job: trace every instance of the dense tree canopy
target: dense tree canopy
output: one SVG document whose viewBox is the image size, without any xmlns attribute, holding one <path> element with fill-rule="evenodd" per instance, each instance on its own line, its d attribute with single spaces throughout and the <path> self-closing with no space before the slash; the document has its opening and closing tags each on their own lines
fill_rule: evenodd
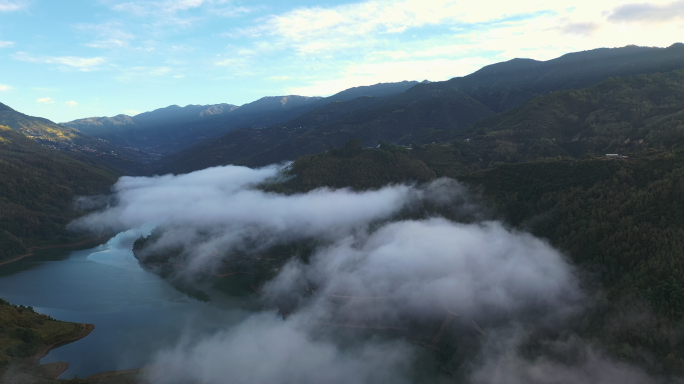
<svg viewBox="0 0 684 384">
<path fill-rule="evenodd" d="M 112 171 L 92 163 L 86 156 L 79 160 L 55 150 L 43 146 L 6 127 L 0 126 L 0 261 L 26 253 L 31 246 L 68 242 L 74 240 L 64 230 L 65 225 L 80 214 L 73 209 L 74 198 L 79 195 L 91 195 L 107 193 L 116 179 Z"/>
</svg>

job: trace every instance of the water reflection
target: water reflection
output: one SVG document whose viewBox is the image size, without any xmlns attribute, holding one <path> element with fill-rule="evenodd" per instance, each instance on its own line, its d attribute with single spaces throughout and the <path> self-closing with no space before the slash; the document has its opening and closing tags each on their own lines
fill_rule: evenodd
<svg viewBox="0 0 684 384">
<path fill-rule="evenodd" d="M 136 271 L 141 268 L 131 251 L 132 247 L 134 241 L 141 236 L 149 236 L 151 228 L 147 228 L 135 229 L 121 233 L 109 240 L 103 250 L 91 253 L 87 258 L 98 263 L 115 267 Z"/>
<path fill-rule="evenodd" d="M 60 377 L 69 379 L 75 375 L 82 377 L 104 371 L 138 368 L 144 365 L 160 348 L 172 346 L 184 335 L 208 334 L 236 323 L 245 317 L 247 312 L 241 309 L 248 299 L 248 283 L 239 279 L 223 279 L 218 288 L 210 286 L 203 289 L 210 301 L 206 302 L 195 299 L 179 290 L 160 277 L 142 269 L 133 256 L 131 250 L 133 241 L 146 231 L 142 229 L 119 234 L 106 243 L 89 249 L 55 249 L 39 251 L 32 257 L 0 267 L 0 296 L 13 303 L 33 306 L 36 310 L 61 320 L 95 324 L 95 330 L 86 338 L 53 350 L 41 362 L 67 361 L 70 368 Z"/>
</svg>

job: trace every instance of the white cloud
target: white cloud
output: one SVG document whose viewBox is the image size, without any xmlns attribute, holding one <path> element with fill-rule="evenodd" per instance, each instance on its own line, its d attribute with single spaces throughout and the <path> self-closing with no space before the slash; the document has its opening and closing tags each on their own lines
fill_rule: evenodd
<svg viewBox="0 0 684 384">
<path fill-rule="evenodd" d="M 148 223 L 173 225 L 193 222 L 199 225 L 212 222 L 218 225 L 229 225 L 236 220 L 270 229 L 275 232 L 298 233 L 301 237 L 333 231 L 345 231 L 357 224 L 388 216 L 402 207 L 410 189 L 405 186 L 390 187 L 376 191 L 356 194 L 346 190 L 331 191 L 326 189 L 316 190 L 304 195 L 284 196 L 249 190 L 250 185 L 277 175 L 278 167 L 269 167 L 255 170 L 244 167 L 227 166 L 211 168 L 179 176 L 168 175 L 151 178 L 137 177 L 122 177 L 113 188 L 122 200 L 121 208 L 83 218 L 80 222 L 88 228 L 96 230 L 98 225 L 112 226 L 126 229 Z M 185 212 L 168 210 L 169 199 L 173 199 Z M 159 199 L 159 194 L 163 190 L 168 199 Z M 330 205 L 329 199 L 335 199 L 338 204 Z M 232 204 L 223 204 L 228 197 Z"/>
<path fill-rule="evenodd" d="M 171 13 L 200 7 L 205 4 L 213 2 L 209 0 L 168 0 L 164 1 L 143 1 L 129 2 L 117 4 L 112 7 L 114 10 L 126 12 L 141 16 L 162 12 Z"/>
<path fill-rule="evenodd" d="M 148 78 L 157 78 L 162 77 L 172 72 L 172 68 L 168 67 L 131 67 L 123 70 L 121 75 L 116 78 L 117 80 L 122 81 L 129 81 L 135 79 Z"/>
<path fill-rule="evenodd" d="M 453 25 L 461 23 L 480 23 L 498 20 L 507 16 L 519 14 L 522 9 L 526 13 L 559 8 L 554 2 L 545 0 L 529 1 L 522 5 L 516 2 L 499 2 L 495 8 L 486 2 L 470 0 L 456 2 L 451 0 L 429 0 L 423 1 L 407 0 L 402 2 L 388 1 L 373 1 L 327 8 L 321 7 L 308 8 L 304 7 L 279 15 L 270 16 L 264 19 L 261 25 L 235 31 L 244 35 L 253 36 L 271 35 L 281 38 L 293 45 L 298 52 L 310 54 L 377 43 L 378 34 L 387 33 L 402 33 L 409 29 L 432 25 Z"/>
<path fill-rule="evenodd" d="M 14 43 L 10 41 L 0 41 L 0 48 L 5 48 L 14 46 Z"/>
<path fill-rule="evenodd" d="M 110 49 L 119 48 L 127 48 L 136 37 L 135 35 L 129 32 L 125 31 L 126 27 L 120 23 L 117 22 L 98 24 L 91 24 L 83 23 L 75 25 L 75 28 L 86 33 L 91 36 L 96 34 L 98 39 L 85 44 L 86 46 L 94 48 Z"/>
<path fill-rule="evenodd" d="M 364 308 L 357 308 L 354 315 L 368 319 L 384 319 L 387 326 L 394 319 L 417 313 L 438 318 L 447 309 L 464 317 L 484 322 L 487 316 L 514 315 L 532 307 L 572 307 L 571 303 L 582 297 L 579 291 L 572 269 L 558 252 L 547 243 L 524 233 L 512 232 L 497 222 L 483 222 L 476 224 L 458 224 L 439 217 L 427 220 L 386 223 L 371 233 L 344 239 L 320 250 L 304 265 L 298 261 L 292 261 L 283 268 L 280 274 L 263 288 L 266 297 L 277 302 L 302 286 L 296 282 L 306 282 L 316 288 L 319 303 L 325 302 L 338 295 L 354 297 L 381 297 L 387 300 Z M 344 318 L 344 306 L 339 313 L 326 305 L 319 305 L 325 311 L 308 314 L 322 323 Z"/>
<path fill-rule="evenodd" d="M 23 0 L 0 0 L 0 12 L 7 12 L 21 10 L 26 9 L 28 6 L 27 1 Z"/>
<path fill-rule="evenodd" d="M 5 92 L 9 91 L 13 89 L 13 87 L 8 85 L 2 84 L 0 84 L 0 92 Z"/>
<path fill-rule="evenodd" d="M 192 343 L 189 336 L 180 344 L 159 353 L 147 374 L 146 381 L 162 384 L 196 383 L 216 384 L 229 382 L 233 384 L 346 384 L 350 383 L 359 384 L 381 383 L 408 384 L 414 382 L 409 379 L 410 367 L 415 355 L 414 347 L 406 341 L 382 340 L 354 349 L 340 347 L 325 338 L 320 338 L 306 331 L 312 326 L 284 320 L 271 311 L 251 316 L 233 328 L 219 332 L 212 337 L 202 337 Z M 159 368 L 166 367 L 166 372 Z"/>
<path fill-rule="evenodd" d="M 216 67 L 217 66 L 232 67 L 243 67 L 247 64 L 248 60 L 245 58 L 231 58 L 215 62 Z"/>
<path fill-rule="evenodd" d="M 118 3 L 112 6 L 113 10 L 127 13 L 139 17 L 143 17 L 150 18 L 151 24 L 158 26 L 168 25 L 183 26 L 191 26 L 209 18 L 218 17 L 237 17 L 254 11 L 260 7 L 254 7 L 238 6 L 232 5 L 230 0 L 161 0 L 159 1 L 142 1 Z M 201 15 L 194 14 L 190 15 L 188 12 L 197 10 L 202 11 Z"/>
<path fill-rule="evenodd" d="M 116 48 L 122 48 L 128 46 L 128 41 L 116 39 L 109 39 L 105 40 L 97 40 L 90 43 L 84 44 L 87 46 L 93 48 L 111 49 Z"/>
<path fill-rule="evenodd" d="M 190 46 L 184 45 L 172 45 L 170 49 L 173 52 L 190 52 L 194 51 L 195 48 Z"/>
<path fill-rule="evenodd" d="M 645 3 L 636 3 L 620 5 L 612 11 L 608 18 L 609 21 L 620 23 L 621 22 L 644 22 L 650 24 L 658 24 L 684 18 L 684 1 L 679 0 L 668 3 L 647 2 Z"/>
<path fill-rule="evenodd" d="M 157 67 L 159 68 L 154 68 L 149 71 L 150 76 L 151 75 L 158 76 L 164 75 L 170 72 L 171 70 L 170 68 L 166 67 Z"/>
<path fill-rule="evenodd" d="M 74 107 L 78 105 L 79 104 L 75 101 L 71 100 L 72 101 L 68 101 L 63 104 L 67 105 L 71 107 Z"/>
<path fill-rule="evenodd" d="M 572 270 L 561 255 L 547 243 L 528 234 L 511 231 L 498 222 L 459 224 L 440 218 L 391 222 L 394 216 L 417 203 L 426 201 L 466 212 L 477 212 L 477 205 L 471 202 L 464 187 L 454 180 L 440 179 L 421 187 L 405 185 L 389 185 L 377 190 L 359 192 L 323 188 L 304 193 L 289 195 L 269 193 L 253 189 L 253 185 L 279 175 L 277 166 L 256 169 L 234 166 L 211 168 L 186 174 L 149 177 L 122 177 L 113 187 L 117 204 L 82 218 L 70 225 L 91 231 L 126 230 L 147 225 L 158 225 L 166 231 L 154 241 L 156 247 L 185 247 L 188 256 L 187 265 L 200 270 L 210 270 L 232 250 L 239 249 L 254 255 L 273 245 L 308 239 L 318 239 L 323 243 L 305 266 L 295 258 L 283 267 L 277 278 L 264 287 L 265 298 L 282 303 L 279 297 L 298 294 L 302 284 L 310 283 L 318 289 L 313 301 L 325 302 L 333 295 L 392 297 L 391 303 L 366 309 L 356 315 L 389 321 L 413 313 L 442 317 L 446 308 L 479 321 L 494 312 L 513 314 L 531 306 L 551 307 L 565 306 L 581 297 Z M 314 311 L 307 315 L 309 320 L 326 321 L 341 314 Z"/>
<path fill-rule="evenodd" d="M 68 67 L 77 69 L 80 71 L 93 71 L 106 62 L 105 58 L 97 57 L 88 58 L 71 56 L 55 57 L 45 56 L 47 57 L 33 57 L 24 52 L 19 52 L 11 56 L 15 59 L 28 62 L 50 64 L 57 64 Z"/>
<path fill-rule="evenodd" d="M 640 370 L 594 355 L 588 357 L 570 348 L 572 359 L 553 363 L 519 356 L 527 334 L 549 335 L 567 327 L 564 320 L 581 313 L 586 295 L 580 290 L 574 268 L 548 242 L 490 221 L 462 224 L 439 218 L 392 221 L 393 215 L 419 201 L 443 202 L 453 208 L 462 197 L 471 206 L 463 187 L 453 180 L 441 179 L 423 188 L 397 185 L 364 192 L 323 189 L 288 196 L 255 191 L 251 185 L 277 175 L 277 168 L 251 169 L 226 165 L 178 176 L 124 177 L 114 186 L 117 204 L 80 220 L 79 224 L 91 230 L 106 229 L 123 230 L 152 222 L 174 227 L 155 241 L 186 248 L 186 263 L 211 272 L 210 258 L 229 260 L 228 252 L 244 241 L 243 257 L 261 257 L 262 247 L 309 237 L 320 239 L 306 263 L 294 255 L 276 270 L 276 276 L 261 288 L 259 307 L 237 324 L 204 337 L 188 332 L 176 346 L 162 350 L 151 363 L 149 380 L 161 384 L 225 382 L 228 376 L 233 383 L 404 383 L 441 380 L 415 380 L 418 361 L 428 362 L 421 340 L 434 345 L 443 337 L 449 344 L 469 347 L 452 363 L 464 368 L 463 379 L 477 383 L 558 383 L 558 371 L 573 382 L 627 383 L 654 382 Z M 533 332 L 540 323 L 544 332 Z M 570 332 L 562 332 L 564 341 Z"/>
<path fill-rule="evenodd" d="M 54 102 L 54 100 L 53 99 L 49 97 L 44 97 L 46 98 L 40 98 L 36 100 L 37 103 L 42 104 L 53 104 Z"/>
<path fill-rule="evenodd" d="M 316 70 L 307 71 L 308 81 L 291 90 L 301 94 L 327 94 L 352 86 L 408 79 L 441 80 L 469 73 L 483 65 L 520 57 L 547 60 L 572 52 L 603 47 L 619 47 L 631 44 L 666 47 L 679 40 L 684 33 L 684 24 L 678 22 L 684 1 L 640 3 L 636 1 L 608 0 L 600 2 L 585 0 L 570 1 L 530 0 L 514 2 L 430 0 L 420 1 L 415 0 L 393 1 L 374 0 L 358 3 L 327 7 L 301 7 L 285 13 L 264 17 L 250 27 L 233 29 L 223 35 L 228 37 L 253 39 L 251 61 L 258 62 L 260 57 L 277 52 L 297 63 L 321 63 Z M 242 63 L 243 58 L 231 56 L 217 64 L 234 67 Z M 375 70 L 376 65 L 388 67 L 387 71 Z M 258 49 L 266 45 L 270 50 Z"/>
</svg>

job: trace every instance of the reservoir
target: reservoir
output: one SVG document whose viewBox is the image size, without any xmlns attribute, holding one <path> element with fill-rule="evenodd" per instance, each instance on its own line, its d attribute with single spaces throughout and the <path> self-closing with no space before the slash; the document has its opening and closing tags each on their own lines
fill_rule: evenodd
<svg viewBox="0 0 684 384">
<path fill-rule="evenodd" d="M 16 305 L 33 306 L 36 311 L 60 320 L 94 324 L 96 329 L 87 337 L 52 350 L 40 363 L 63 361 L 70 366 L 59 378 L 84 377 L 106 371 L 140 368 L 151 361 L 158 352 L 173 347 L 184 340 L 190 340 L 227 328 L 245 318 L 249 312 L 243 309 L 250 297 L 249 286 L 240 276 L 224 278 L 219 289 L 215 286 L 203 289 L 199 296 L 196 291 L 176 288 L 166 280 L 141 268 L 131 251 L 133 241 L 141 235 L 142 231 L 129 231 L 118 235 L 104 244 L 77 248 L 56 248 L 37 251 L 35 255 L 0 267 L 0 297 Z"/>
</svg>

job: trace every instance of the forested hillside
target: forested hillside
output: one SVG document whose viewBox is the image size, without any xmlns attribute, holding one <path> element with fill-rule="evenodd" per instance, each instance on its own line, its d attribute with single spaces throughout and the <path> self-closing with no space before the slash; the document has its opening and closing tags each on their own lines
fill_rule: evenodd
<svg viewBox="0 0 684 384">
<path fill-rule="evenodd" d="M 595 157 L 582 159 L 556 158 L 517 164 L 503 164 L 487 170 L 471 172 L 457 162 L 461 154 L 460 144 L 417 146 L 414 150 L 384 143 L 377 149 L 363 149 L 360 140 L 352 140 L 342 148 L 335 148 L 321 154 L 301 157 L 286 170 L 286 180 L 261 186 L 268 191 L 288 194 L 308 191 L 322 187 L 350 187 L 357 190 L 374 189 L 393 183 L 423 183 L 444 176 L 456 177 L 471 191 L 468 200 L 480 205 L 480 217 L 501 220 L 512 226 L 548 240 L 567 255 L 579 269 L 585 288 L 591 296 L 585 316 L 572 323 L 570 331 L 596 343 L 613 357 L 634 363 L 652 372 L 684 374 L 684 327 L 680 326 L 684 318 L 684 261 L 681 257 L 684 242 L 684 150 L 647 150 L 630 159 L 610 159 Z M 216 273 L 234 270 L 251 271 L 256 280 L 272 278 L 272 270 L 293 254 L 306 255 L 310 245 L 304 242 L 269 250 L 261 259 L 274 261 L 250 264 L 237 256 Z M 457 212 L 440 211 L 438 207 L 424 207 L 407 214 L 427 217 L 438 214 L 460 221 L 469 219 Z M 153 262 L 164 263 L 175 253 L 154 255 Z M 542 347 L 546 336 L 539 335 L 534 350 Z M 145 248 L 145 239 L 136 242 L 138 253 Z"/>
<path fill-rule="evenodd" d="M 502 165 L 493 169 L 465 176 L 462 180 L 482 186 L 484 195 L 512 225 L 532 230 L 535 234 L 551 239 L 554 245 L 567 251 L 578 264 L 595 266 L 612 295 L 632 291 L 649 300 L 655 309 L 677 321 L 684 319 L 684 260 L 680 257 L 684 246 L 684 150 L 656 152 L 631 160 L 588 159 L 584 160 L 552 160 L 513 165 Z"/>
<path fill-rule="evenodd" d="M 0 125 L 6 126 L 44 145 L 80 156 L 88 157 L 93 161 L 115 168 L 122 172 L 132 174 L 141 174 L 146 172 L 146 167 L 141 163 L 153 160 L 144 153 L 131 148 L 125 148 L 104 140 L 92 138 L 75 129 L 56 124 L 48 119 L 26 115 L 11 108 L 4 104 L 0 103 Z"/>
<path fill-rule="evenodd" d="M 64 230 L 65 225 L 81 214 L 73 209 L 74 196 L 83 195 L 94 195 L 108 193 L 111 186 L 117 179 L 113 171 L 93 162 L 88 156 L 81 156 L 77 159 L 58 150 L 47 148 L 5 126 L 0 126 L 0 262 L 27 253 L 31 247 L 74 241 Z"/>
<path fill-rule="evenodd" d="M 569 156 L 578 157 L 611 153 L 628 153 L 650 148 L 679 148 L 684 142 L 684 69 L 671 72 L 611 79 L 592 87 L 580 90 L 570 90 L 534 98 L 518 108 L 481 120 L 465 131 L 455 135 L 456 140 L 469 140 L 467 147 L 478 155 L 470 164 L 483 168 L 502 162 L 521 162 L 556 156 Z"/>
<path fill-rule="evenodd" d="M 37 313 L 30 307 L 19 306 L 13 305 L 0 298 L 0 317 L 3 325 L 0 329 L 0 378 L 8 368 L 18 368 L 23 365 L 25 369 L 36 364 L 43 354 L 47 353 L 46 347 L 53 346 L 61 341 L 68 341 L 75 340 L 86 335 L 92 330 L 92 326 L 55 320 L 49 316 Z M 30 373 L 40 373 L 39 368 L 34 370 L 26 369 Z M 29 360 L 28 364 L 21 364 L 22 360 Z M 54 363 L 62 365 L 65 369 L 66 363 Z M 50 367 L 45 366 L 41 368 L 48 370 Z"/>
<path fill-rule="evenodd" d="M 597 344 L 612 357 L 634 363 L 653 373 L 684 375 L 684 214 L 684 75 L 681 44 L 665 49 L 629 47 L 572 54 L 546 63 L 518 60 L 490 66 L 468 77 L 437 83 L 420 83 L 399 94 L 385 97 L 362 97 L 320 106 L 284 123 L 261 129 L 241 129 L 181 152 L 160 163 L 159 172 L 181 173 L 229 163 L 258 166 L 296 158 L 278 181 L 259 186 L 266 191 L 287 194 L 309 191 L 320 187 L 374 189 L 393 183 L 425 183 L 445 176 L 460 180 L 471 192 L 463 198 L 475 202 L 480 215 L 546 239 L 574 262 L 589 298 L 582 318 L 570 320 L 569 332 Z M 0 130 L 0 262 L 27 252 L 33 246 L 71 241 L 62 228 L 78 214 L 71 209 L 74 196 L 106 193 L 116 176 L 84 155 L 76 158 L 45 147 L 6 127 Z M 298 255 L 305 263 L 316 239 L 271 247 L 258 260 L 238 254 L 217 266 L 216 278 L 235 271 L 250 274 L 256 290 L 289 258 Z M 180 247 L 146 254 L 145 243 L 165 230 L 159 227 L 149 238 L 135 241 L 135 253 L 146 265 L 165 274 L 177 267 L 168 258 L 182 254 Z M 470 221 L 454 210 L 422 205 L 401 213 L 402 217 L 421 218 L 440 215 L 459 221 Z M 432 344 L 438 359 L 449 360 L 463 351 L 439 339 Z M 532 335 L 527 350 L 540 351 L 545 342 L 561 335 Z M 607 159 L 604 153 L 621 153 L 628 157 Z M 568 89 L 581 85 L 589 88 Z"/>
<path fill-rule="evenodd" d="M 231 130 L 249 127 L 260 128 L 293 119 L 311 110 L 338 101 L 348 101 L 362 96 L 385 97 L 400 93 L 417 84 L 417 81 L 403 81 L 395 83 L 383 83 L 367 86 L 353 87 L 324 98 L 292 95 L 288 96 L 270 96 L 239 106 L 228 104 L 204 105 L 190 105 L 183 107 L 175 105 L 132 116 L 122 115 L 111 117 L 93 117 L 71 121 L 62 124 L 82 131 L 91 136 L 108 140 L 119 145 L 134 147 L 156 157 L 168 155 L 205 140 L 221 136 Z"/>
<path fill-rule="evenodd" d="M 603 81 L 609 77 L 621 77 L 670 71 L 684 67 L 684 44 L 677 43 L 665 48 L 630 46 L 619 48 L 602 48 L 586 51 L 570 53 L 549 61 L 539 61 L 528 59 L 516 59 L 487 66 L 467 76 L 452 79 L 449 82 L 494 111 L 498 113 L 520 105 L 535 96 L 564 90 L 585 88 Z"/>
<path fill-rule="evenodd" d="M 503 113 L 481 119 L 464 130 L 425 129 L 418 135 L 408 134 L 396 140 L 405 146 L 411 145 L 415 155 L 424 153 L 422 142 L 452 143 L 454 150 L 449 158 L 440 160 L 445 164 L 457 164 L 465 166 L 470 170 L 484 169 L 504 163 L 517 163 L 561 156 L 580 158 L 587 156 L 602 156 L 608 153 L 630 154 L 639 152 L 648 148 L 677 148 L 684 144 L 684 69 L 670 72 L 611 79 L 590 88 L 564 91 L 536 97 L 521 106 Z M 301 129 L 242 130 L 171 157 L 174 161 L 160 169 L 161 173 L 173 172 L 181 173 L 220 164 L 233 163 L 258 166 L 297 157 L 301 154 L 322 152 L 331 146 L 341 146 L 357 134 L 363 139 L 374 133 L 380 124 L 373 124 L 358 131 L 343 129 L 323 132 L 319 129 L 310 129 L 308 133 L 300 135 Z M 330 114 L 343 115 L 344 103 L 338 107 L 334 104 L 325 109 L 321 108 L 302 116 L 302 120 L 315 116 L 318 121 L 325 121 Z M 417 123 L 413 119 L 395 120 L 394 134 L 398 136 L 404 132 L 401 127 L 414 127 Z M 359 118 L 363 114 L 350 113 L 345 122 Z M 252 154 L 273 143 L 273 147 L 260 153 Z M 420 90 L 418 86 L 401 96 Z M 454 176 L 453 172 L 445 171 L 444 174 Z M 431 122 L 426 117 L 424 127 Z M 434 127 L 445 126 L 435 123 Z M 297 118 L 294 123 L 302 122 Z"/>
<path fill-rule="evenodd" d="M 485 197 L 507 221 L 520 228 L 532 231 L 536 235 L 550 239 L 553 245 L 563 250 L 584 270 L 593 272 L 595 280 L 605 293 L 596 303 L 594 315 L 585 322 L 583 330 L 588 336 L 605 341 L 615 355 L 649 364 L 639 350 L 655 352 L 667 370 L 684 373 L 684 352 L 681 348 L 684 336 L 681 324 L 684 317 L 684 261 L 681 256 L 684 244 L 684 150 L 648 152 L 633 160 L 588 159 L 584 160 L 553 160 L 501 166 L 461 178 L 472 186 L 481 186 Z"/>
<path fill-rule="evenodd" d="M 522 104 L 530 100 L 548 100 L 539 96 L 555 92 L 592 86 L 613 77 L 666 72 L 684 68 L 684 44 L 675 44 L 669 48 L 628 47 L 577 52 L 544 62 L 526 59 L 517 59 L 488 66 L 470 75 L 442 82 L 420 83 L 402 93 L 387 97 L 364 97 L 344 102 L 328 104 L 285 122 L 265 128 L 234 130 L 217 139 L 205 141 L 158 162 L 157 173 L 171 172 L 180 173 L 201 169 L 205 167 L 230 163 L 259 166 L 321 152 L 332 146 L 342 147 L 351 138 L 360 138 L 366 146 L 375 146 L 380 141 L 407 145 L 413 142 L 422 144 L 464 138 L 458 134 L 477 120 Z M 549 156 L 572 152 L 571 147 L 558 152 L 542 141 L 540 149 L 533 145 L 531 155 Z M 504 162 L 512 150 L 510 144 L 505 144 L 495 152 L 502 153 Z M 491 153 L 495 148 L 489 145 L 485 152 Z M 548 113 L 558 113 L 552 107 Z"/>
<path fill-rule="evenodd" d="M 62 123 L 62 125 L 78 129 L 94 137 L 104 139 L 122 146 L 128 146 L 150 155 L 155 159 L 178 151 L 209 138 L 220 136 L 233 129 L 254 126 L 266 126 L 280 121 L 287 120 L 302 113 L 296 111 L 319 100 L 319 97 L 291 96 L 265 97 L 239 107 L 231 104 L 170 106 L 132 116 L 122 115 L 111 117 L 93 117 Z"/>
<path fill-rule="evenodd" d="M 684 262 L 679 256 L 684 247 L 684 150 L 648 150 L 631 159 L 588 158 L 584 159 L 561 158 L 518 164 L 504 164 L 491 169 L 472 173 L 456 164 L 445 172 L 444 165 L 454 161 L 458 147 L 435 145 L 415 150 L 384 144 L 378 149 L 361 149 L 351 142 L 344 148 L 331 150 L 324 154 L 303 157 L 294 162 L 287 172 L 294 177 L 285 182 L 264 186 L 269 190 L 288 193 L 307 191 L 325 186 L 342 187 L 350 186 L 359 190 L 377 188 L 393 182 L 425 182 L 443 176 L 454 177 L 470 185 L 489 202 L 494 216 L 502 218 L 514 226 L 532 231 L 536 235 L 550 239 L 554 245 L 568 252 L 576 262 L 600 271 L 603 282 L 614 292 L 632 291 L 651 301 L 652 305 L 663 314 L 678 320 L 684 319 L 684 307 L 680 302 L 684 296 Z"/>
<path fill-rule="evenodd" d="M 388 98 L 363 97 L 346 102 L 332 103 L 307 113 L 285 124 L 257 130 L 247 129 L 234 131 L 216 140 L 204 142 L 160 161 L 159 173 L 182 173 L 217 165 L 232 163 L 254 166 L 262 166 L 321 152 L 333 146 L 342 147 L 349 139 L 358 138 L 365 145 L 376 144 L 380 141 L 410 141 L 416 129 L 423 131 L 444 128 L 452 130 L 466 127 L 480 118 L 492 114 L 486 107 L 456 89 L 433 91 L 426 89 L 427 84 L 419 84 L 402 94 Z"/>
<path fill-rule="evenodd" d="M 455 167 L 452 174 L 471 188 L 472 193 L 481 195 L 486 203 L 485 216 L 500 219 L 514 226 L 550 240 L 552 244 L 568 254 L 571 259 L 586 272 L 586 283 L 590 290 L 602 289 L 604 294 L 595 297 L 589 317 L 575 329 L 584 336 L 601 341 L 614 355 L 649 367 L 684 373 L 684 351 L 679 347 L 684 341 L 684 329 L 679 325 L 684 319 L 684 260 L 680 257 L 684 246 L 684 151 L 650 150 L 631 160 L 595 158 L 581 159 L 562 158 L 519 164 L 508 164 L 471 174 Z M 349 147 L 319 155 L 299 158 L 289 170 L 294 177 L 286 182 L 265 186 L 269 190 L 289 193 L 306 191 L 328 185 L 353 187 L 357 189 L 376 188 L 390 182 L 423 182 L 444 174 L 438 161 L 432 166 L 420 159 L 439 158 L 446 161 L 458 151 L 456 147 L 429 146 L 417 151 L 386 145 L 381 149 L 354 150 Z M 656 354 L 658 361 L 648 361 L 640 350 Z M 618 320 L 626 317 L 633 317 L 629 322 Z"/>
</svg>

